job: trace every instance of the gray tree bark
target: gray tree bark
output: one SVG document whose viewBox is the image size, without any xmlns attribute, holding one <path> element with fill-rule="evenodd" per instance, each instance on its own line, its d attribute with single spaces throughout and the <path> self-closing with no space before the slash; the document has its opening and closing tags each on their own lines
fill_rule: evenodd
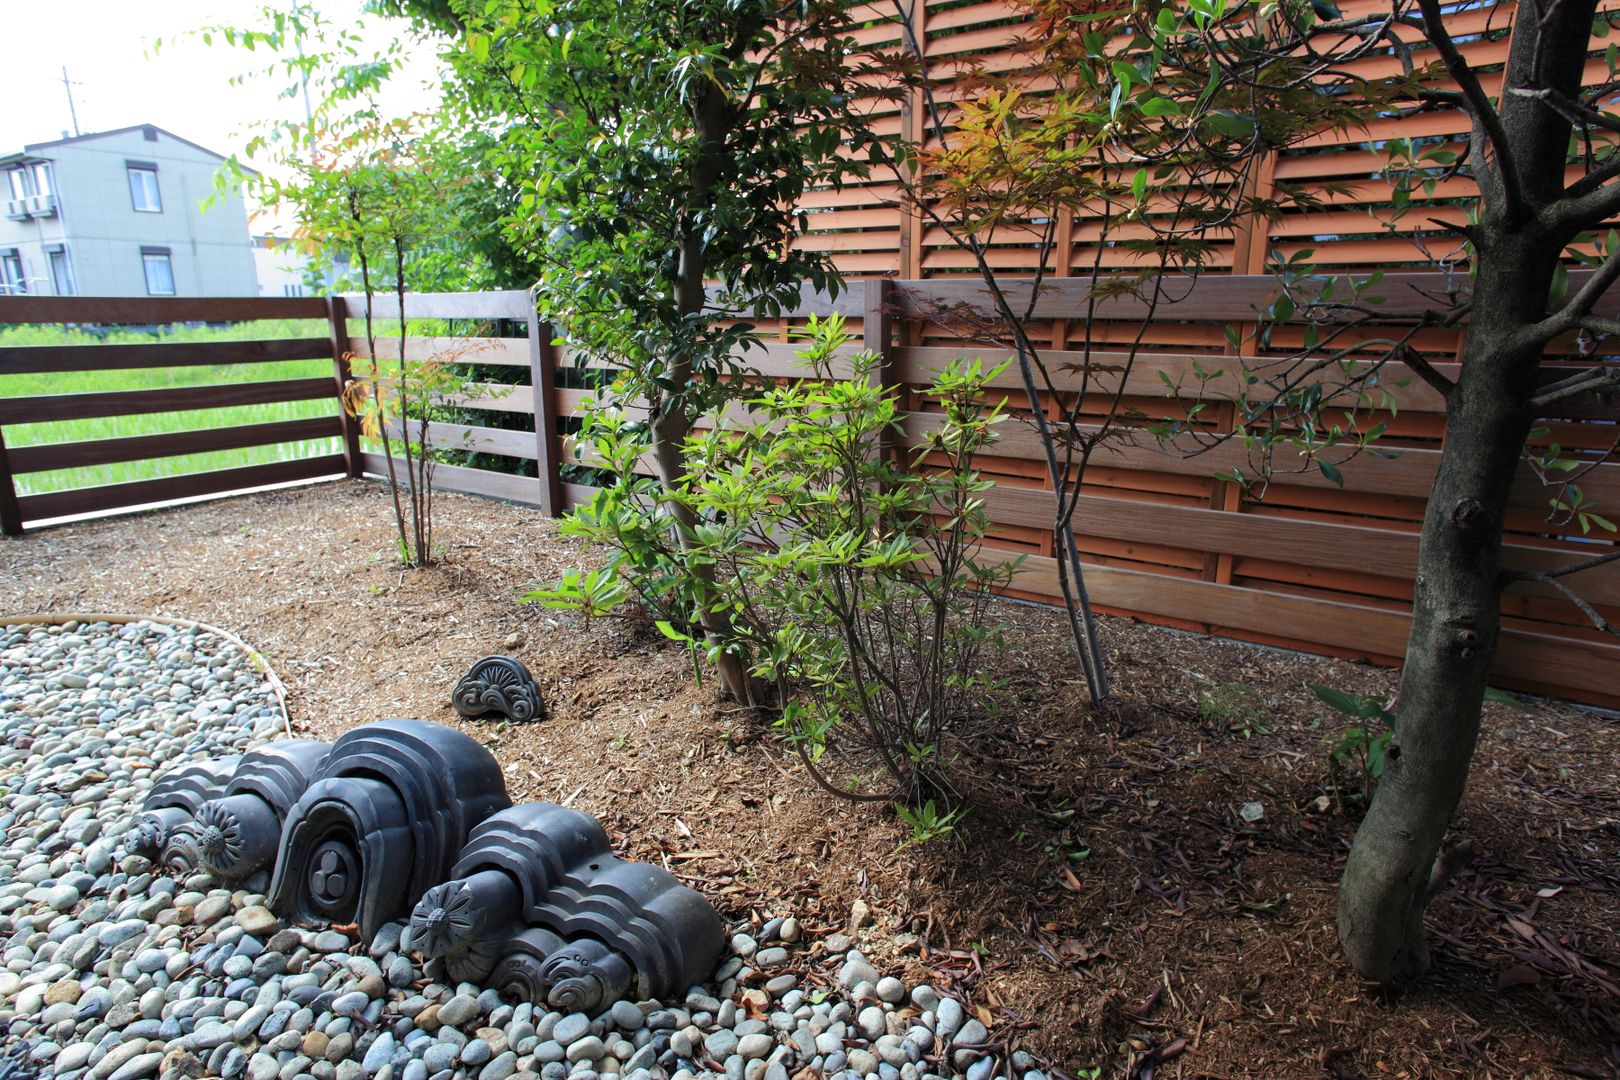
<svg viewBox="0 0 1620 1080">
<path fill-rule="evenodd" d="M 1460 377 L 1448 396 L 1446 439 L 1422 529 L 1413 618 L 1385 772 L 1358 831 L 1341 882 L 1338 930 L 1348 960 L 1360 974 L 1382 983 L 1402 983 L 1423 974 L 1430 962 L 1423 921 L 1427 904 L 1457 869 L 1441 845 L 1463 794 L 1480 729 L 1480 711 L 1499 636 L 1503 527 L 1519 459 L 1534 419 L 1538 372 L 1546 342 L 1549 293 L 1562 251 L 1582 225 L 1565 212 L 1564 171 L 1572 123 L 1537 97 L 1504 93 L 1492 110 L 1474 106 L 1473 160 L 1482 180 L 1481 220 L 1474 230 L 1476 279 Z M 1593 0 L 1522 5 L 1517 12 L 1505 81 L 1508 88 L 1550 88 L 1572 100 L 1578 96 L 1596 4 Z M 1443 35 L 1438 4 L 1423 0 L 1430 40 Z"/>
</svg>

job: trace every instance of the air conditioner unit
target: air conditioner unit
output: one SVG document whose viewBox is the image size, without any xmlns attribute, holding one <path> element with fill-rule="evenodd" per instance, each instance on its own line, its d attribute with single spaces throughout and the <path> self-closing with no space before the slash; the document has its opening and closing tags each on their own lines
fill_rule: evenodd
<svg viewBox="0 0 1620 1080">
<path fill-rule="evenodd" d="M 25 197 L 24 199 L 7 199 L 5 205 L 5 215 L 8 219 L 17 220 L 27 220 L 30 216 L 28 201 Z"/>
<path fill-rule="evenodd" d="M 52 194 L 36 194 L 28 196 L 26 200 L 28 216 L 35 218 L 48 218 L 56 215 L 56 197 Z"/>
</svg>

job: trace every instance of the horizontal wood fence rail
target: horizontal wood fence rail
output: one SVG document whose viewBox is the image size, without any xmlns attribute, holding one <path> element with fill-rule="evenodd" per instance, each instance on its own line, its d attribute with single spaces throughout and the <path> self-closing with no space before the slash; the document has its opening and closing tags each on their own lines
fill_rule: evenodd
<svg viewBox="0 0 1620 1080">
<path fill-rule="evenodd" d="M 9 535 L 51 518 L 111 511 L 345 474 L 358 476 L 354 425 L 338 405 L 348 367 L 339 351 L 343 302 L 317 298 L 13 297 L 0 297 L 0 326 L 34 323 L 68 327 L 70 344 L 0 346 L 0 528 Z M 177 324 L 248 324 L 241 340 L 151 341 L 130 343 L 85 341 L 120 327 L 162 327 Z M 103 372 L 133 373 L 113 386 L 155 380 L 145 371 L 208 368 L 206 384 L 108 390 L 76 390 Z M 66 480 L 44 478 L 44 488 L 19 493 L 16 478 L 76 469 L 104 470 L 113 466 L 138 466 L 137 480 L 118 479 L 57 490 Z M 327 325 L 327 337 L 251 338 L 254 322 L 289 319 L 318 320 Z M 225 461 L 254 460 L 240 451 L 282 459 L 164 476 L 182 455 L 226 453 Z M 318 377 L 256 379 L 232 369 L 232 364 L 307 365 L 318 360 L 328 373 Z M 7 386 L 8 379 L 32 375 L 26 386 L 37 386 L 43 374 L 64 392 L 18 394 Z M 130 425 L 136 417 L 151 417 L 159 428 L 200 425 L 155 433 Z M 297 415 L 312 408 L 325 415 Z M 335 441 L 344 452 L 329 451 Z"/>
<path fill-rule="evenodd" d="M 98 325 L 148 325 L 199 322 L 235 322 L 278 319 L 326 319 L 326 300 L 319 298 L 268 298 L 92 297 L 6 296 L 0 307 L 0 325 L 26 323 Z"/>
<path fill-rule="evenodd" d="M 1402 370 L 1379 381 L 1386 401 L 1328 399 L 1388 422 L 1392 460 L 1360 456 L 1341 463 L 1342 485 L 1283 461 L 1263 496 L 1215 477 L 1251 462 L 1239 440 L 1194 453 L 1191 446 L 1162 447 L 1149 435 L 1098 450 L 1073 520 L 1096 604 L 1105 611 L 1238 638 L 1390 663 L 1404 651 L 1421 515 L 1438 461 L 1445 418 L 1440 396 Z M 535 506 L 554 516 L 595 497 L 588 474 L 568 471 L 602 464 L 575 433 L 587 400 L 605 396 L 580 374 L 612 367 L 555 341 L 524 292 L 407 296 L 405 358 L 473 364 L 483 374 L 442 404 L 458 411 L 427 426 L 433 447 L 474 456 L 434 465 L 435 487 Z M 1091 280 L 1075 274 L 1041 291 L 1036 316 L 1053 326 L 1046 353 L 1058 395 L 1121 393 L 1143 415 L 1166 415 L 1190 401 L 1209 402 L 1211 435 L 1229 434 L 1234 403 L 1246 396 L 1241 374 L 1276 357 L 1234 355 L 1224 336 L 1227 324 L 1251 325 L 1276 286 L 1262 275 L 1211 274 L 1178 285 L 1180 300 L 1159 306 L 1133 360 L 1119 327 L 1146 314 L 1141 303 L 1117 298 L 1088 343 L 1079 336 Z M 763 342 L 738 357 L 745 367 L 770 380 L 808 377 L 792 332 L 806 316 L 837 312 L 870 338 L 836 359 L 833 374 L 847 377 L 856 350 L 871 347 L 902 405 L 897 451 L 926 465 L 929 434 L 942 422 L 926 386 L 952 360 L 1005 361 L 1006 345 L 953 337 L 949 314 L 984 303 L 977 280 L 908 279 L 850 283 L 836 298 L 804 292 L 801 305 L 779 319 L 756 320 Z M 272 399 L 284 393 L 334 397 L 353 357 L 368 358 L 361 297 L 322 300 L 330 340 L 0 348 L 0 375 L 234 362 L 331 357 L 334 379 L 0 399 L 0 423 L 142 411 Z M 360 443 L 351 420 L 334 416 L 11 449 L 8 469 L 18 474 L 184 453 L 341 436 L 345 452 L 204 474 L 23 496 L 12 511 L 28 521 L 225 490 L 329 475 L 384 476 L 388 467 L 377 443 Z M 1620 706 L 1620 646 L 1589 628 L 1565 597 L 1545 585 L 1521 581 L 1506 591 L 1498 681 L 1507 686 Z M 979 465 L 996 484 L 984 497 L 994 524 L 989 557 L 1025 556 L 1014 594 L 1053 603 L 1058 597 L 1051 538 L 1052 502 L 1038 438 L 1018 415 L 1028 406 L 1016 370 L 991 380 L 1013 412 Z M 1515 488 L 1506 551 L 1510 567 L 1546 571 L 1614 548 L 1609 533 L 1586 533 L 1548 513 L 1549 488 L 1526 466 Z M 1620 463 L 1598 461 L 1620 431 L 1620 404 L 1611 397 L 1561 401 L 1543 422 L 1569 452 L 1583 455 L 1582 491 L 1600 513 L 1620 517 Z M 1439 274 L 1388 273 L 1379 289 L 1390 324 L 1409 318 L 1455 283 Z M 385 372 L 400 360 L 399 305 L 394 297 L 376 298 L 376 354 Z M 1582 575 L 1581 592 L 1607 617 L 1620 620 L 1620 563 Z M 1456 332 L 1424 330 L 1416 340 L 1442 374 L 1457 376 Z M 1603 362 L 1573 348 L 1549 350 L 1548 379 Z M 117 301 L 116 314 L 132 323 L 150 317 L 138 301 Z M 1296 330 L 1275 332 L 1280 350 L 1300 345 Z M 747 409 L 733 404 L 721 422 L 741 420 Z M 396 473 L 405 467 L 393 425 Z M 1620 316 L 1620 291 L 1603 302 Z M 94 324 L 96 313 L 75 309 L 74 317 Z"/>
</svg>

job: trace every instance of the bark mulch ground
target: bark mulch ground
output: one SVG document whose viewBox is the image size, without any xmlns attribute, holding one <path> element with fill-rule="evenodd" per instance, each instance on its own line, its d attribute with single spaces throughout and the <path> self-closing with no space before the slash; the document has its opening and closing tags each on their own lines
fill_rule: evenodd
<svg viewBox="0 0 1620 1080">
<path fill-rule="evenodd" d="M 1090 714 L 1061 619 L 1050 610 L 1008 603 L 1007 694 L 997 713 L 963 736 L 958 776 L 972 810 L 953 837 L 899 849 L 909 832 L 887 809 L 849 805 L 816 789 L 769 729 L 692 685 L 685 656 L 654 633 L 611 621 L 587 625 L 517 601 L 523 589 L 591 558 L 534 511 L 449 495 L 440 500 L 441 566 L 403 573 L 394 563 L 385 490 L 346 484 L 307 488 L 49 530 L 0 545 L 0 614 L 93 611 L 189 616 L 236 631 L 263 652 L 288 685 L 296 729 L 327 739 L 358 723 L 402 714 L 457 724 L 447 702 L 450 685 L 481 654 L 509 651 L 530 666 L 548 696 L 549 721 L 524 727 L 465 723 L 502 760 L 513 798 L 566 801 L 598 815 L 630 857 L 661 860 L 739 921 L 795 913 L 813 934 L 847 933 L 882 964 L 965 995 L 1004 1049 L 1026 1048 L 1061 1074 L 1083 1077 L 1491 1077 L 1620 1075 L 1620 721 L 1563 704 L 1538 702 L 1530 713 L 1490 704 L 1472 782 L 1453 831 L 1476 842 L 1482 856 L 1431 909 L 1437 965 L 1420 987 L 1394 997 L 1367 987 L 1341 964 L 1334 933 L 1335 886 L 1360 808 L 1355 775 L 1331 772 L 1325 747 L 1346 726 L 1308 691 L 1313 682 L 1364 693 L 1392 689 L 1391 671 L 1201 638 L 1115 619 L 1103 626 L 1118 699 L 1107 717 Z M 812 960 L 807 979 L 827 980 L 831 969 Z"/>
</svg>

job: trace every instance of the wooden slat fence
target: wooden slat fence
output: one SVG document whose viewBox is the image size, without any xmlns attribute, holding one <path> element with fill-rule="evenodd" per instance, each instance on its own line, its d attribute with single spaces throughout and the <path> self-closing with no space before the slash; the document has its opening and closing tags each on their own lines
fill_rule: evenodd
<svg viewBox="0 0 1620 1080">
<path fill-rule="evenodd" d="M 524 291 L 412 294 L 405 298 L 403 316 L 406 321 L 445 320 L 455 324 L 472 322 L 476 333 L 407 336 L 403 347 L 406 359 L 422 361 L 438 359 L 509 370 L 500 381 L 484 383 L 452 403 L 461 409 L 528 416 L 527 430 L 462 423 L 431 422 L 428 428 L 429 446 L 510 458 L 521 473 L 443 464 L 434 465 L 435 484 L 439 488 L 535 505 L 553 516 L 564 511 L 556 411 L 546 404 L 554 392 L 557 360 L 552 331 L 538 320 L 533 302 Z M 358 295 L 343 297 L 350 315 L 345 348 L 355 358 L 370 359 L 374 352 L 365 337 L 356 333 L 363 327 L 367 298 Z M 401 359 L 401 340 L 395 333 L 377 335 L 375 355 L 385 367 Z M 399 320 L 402 314 L 397 296 L 375 296 L 371 312 L 376 320 Z M 376 448 L 362 452 L 361 463 L 367 475 L 385 477 L 388 463 Z M 499 336 L 502 326 L 523 328 L 524 337 Z M 395 472 L 404 468 L 404 460 L 396 455 Z"/>
<path fill-rule="evenodd" d="M 0 377 L 47 374 L 59 377 L 64 392 L 0 397 L 0 529 L 9 534 L 51 519 L 175 501 L 359 472 L 353 428 L 338 406 L 338 395 L 347 375 L 346 362 L 329 336 L 263 340 L 113 344 L 21 345 L 0 347 Z M 341 320 L 342 308 L 323 299 L 285 298 L 16 297 L 0 297 L 0 326 L 30 324 L 73 327 L 85 331 L 200 323 L 223 324 L 275 319 Z M 38 442 L 29 435 L 28 424 L 130 417 L 321 400 L 330 401 L 329 415 L 70 441 Z M 20 494 L 16 478 L 63 469 L 94 467 L 253 447 L 275 447 L 283 461 Z M 71 392 L 79 378 L 94 373 L 240 364 L 283 363 L 326 359 L 330 372 L 325 376 L 148 389 Z"/>
<path fill-rule="evenodd" d="M 1443 418 L 1438 397 L 1421 383 L 1400 379 L 1387 385 L 1396 407 L 1385 444 L 1401 451 L 1393 461 L 1361 456 L 1342 465 L 1342 488 L 1315 471 L 1279 475 L 1262 496 L 1213 477 L 1250 461 L 1235 440 L 1196 456 L 1158 446 L 1149 436 L 1102 449 L 1092 466 L 1076 521 L 1077 538 L 1092 568 L 1092 594 L 1102 610 L 1249 640 L 1391 663 L 1403 652 L 1422 510 L 1437 464 Z M 856 328 L 887 324 L 873 339 L 891 383 L 904 388 L 904 448 L 915 450 L 938 420 L 922 391 L 940 367 L 959 355 L 999 362 L 1007 353 L 985 343 L 906 345 L 942 306 L 982 303 L 982 289 L 966 280 L 866 280 L 834 298 L 809 296 L 794 317 L 838 311 Z M 1620 705 L 1620 645 L 1587 626 L 1569 602 L 1546 587 L 1521 582 L 1506 595 L 1501 680 L 1511 686 Z M 1028 558 L 1017 593 L 1049 603 L 1058 597 L 1050 531 L 1052 510 L 1037 438 L 1029 425 L 1011 422 L 981 466 L 999 482 L 987 498 L 997 527 L 994 547 Z M 542 416 L 550 460 L 565 466 L 600 464 L 571 434 L 590 391 L 580 388 L 579 370 L 602 370 L 589 359 L 507 338 L 477 357 L 500 356 L 515 369 L 535 350 L 552 375 L 485 404 Z M 1508 556 L 1515 567 L 1545 569 L 1610 548 L 1609 534 L 1581 535 L 1548 518 L 1550 490 L 1526 467 L 1515 491 Z M 1223 340 L 1226 323 L 1252 321 L 1275 287 L 1268 277 L 1216 274 L 1175 288 L 1181 302 L 1161 309 L 1154 324 Z M 1230 408 L 1241 358 L 1186 346 L 1138 354 L 1130 374 L 1093 376 L 1099 397 L 1125 376 L 1126 402 L 1150 417 L 1172 410 L 1160 372 L 1175 380 L 1198 362 L 1227 371 L 1201 388 L 1209 401 Z M 595 488 L 557 476 L 554 489 L 512 475 L 440 467 L 444 487 L 564 510 L 590 499 Z M 1595 399 L 1563 402 L 1545 422 L 1569 452 L 1596 458 L 1619 435 L 1620 405 Z M 548 452 L 522 432 L 462 425 L 434 425 L 435 440 L 537 462 Z M 1440 275 L 1392 274 L 1380 291 L 1392 316 L 1422 309 L 1444 280 Z M 803 376 L 791 341 L 773 340 L 743 356 L 746 364 L 770 378 Z M 1086 303 L 1083 284 L 1071 279 L 1043 292 L 1036 309 L 1039 318 L 1079 321 Z M 1611 619 L 1620 618 L 1620 564 L 1583 575 L 1582 592 Z M 1620 507 L 1620 464 L 1598 464 L 1581 479 L 1588 498 L 1613 512 Z M 455 345 L 446 339 L 412 338 L 407 353 L 421 358 Z M 996 381 L 1016 408 L 1024 400 L 1011 370 Z M 1133 301 L 1121 299 L 1106 313 L 1116 321 L 1141 315 Z M 1059 374 L 1058 392 L 1076 390 L 1078 374 Z M 422 312 L 449 313 L 449 299 L 436 297 Z M 1125 353 L 1092 355 L 1104 367 L 1122 363 Z M 1084 354 L 1048 354 L 1055 366 Z M 1605 304 L 1620 315 L 1620 293 Z"/>
<path fill-rule="evenodd" d="M 1093 463 L 1075 522 L 1099 608 L 1194 630 L 1390 663 L 1403 651 L 1421 513 L 1439 454 L 1440 402 L 1421 383 L 1389 386 L 1397 407 L 1386 442 L 1403 452 L 1394 461 L 1361 457 L 1342 464 L 1343 488 L 1314 471 L 1277 477 L 1261 498 L 1213 476 L 1247 460 L 1236 441 L 1197 456 L 1162 448 L 1148 437 L 1104 448 Z M 554 515 L 590 499 L 595 490 L 564 469 L 594 462 L 573 435 L 596 363 L 556 345 L 524 292 L 410 296 L 404 314 L 411 320 L 449 320 L 438 332 L 407 337 L 407 357 L 460 359 L 500 373 L 456 402 L 472 419 L 431 425 L 436 446 L 504 456 L 513 472 L 439 464 L 437 487 L 534 505 Z M 51 518 L 329 475 L 382 476 L 385 464 L 333 402 L 332 417 L 11 449 L 0 465 L 14 473 L 337 436 L 346 452 L 270 464 L 15 498 L 8 476 L 0 491 L 8 531 Z M 218 358 L 287 359 L 313 355 L 333 358 L 333 377 L 220 387 L 0 398 L 0 426 L 48 416 L 122 415 L 230 401 L 335 398 L 350 355 L 366 358 L 362 298 L 270 303 L 275 313 L 328 317 L 331 338 L 198 346 L 107 345 L 0 349 L 0 374 L 218 362 Z M 940 306 L 983 303 L 980 289 L 968 281 L 868 279 L 833 297 L 808 295 L 794 317 L 837 311 L 871 332 L 889 382 L 901 387 L 906 413 L 900 450 L 914 451 L 938 418 L 923 391 L 935 372 L 956 356 L 1003 360 L 1006 352 L 984 342 L 910 344 L 937 326 Z M 1612 705 L 1620 704 L 1620 646 L 1587 627 L 1569 602 L 1547 588 L 1524 582 L 1507 593 L 1500 675 L 1503 684 Z M 1124 377 L 1126 401 L 1150 417 L 1172 409 L 1160 374 L 1184 375 L 1196 361 L 1234 371 L 1239 359 L 1185 343 L 1195 335 L 1224 338 L 1224 324 L 1252 320 L 1271 295 L 1267 278 L 1211 274 L 1175 290 L 1184 300 L 1160 311 L 1131 373 L 1103 374 L 1094 388 L 1104 394 Z M 987 498 L 996 527 L 993 549 L 1028 559 L 1016 592 L 1046 602 L 1058 597 L 1050 536 L 1051 503 L 1034 429 L 1014 420 L 979 465 L 998 482 Z M 1548 489 L 1527 469 L 1515 493 L 1508 552 L 1514 566 L 1547 569 L 1612 547 L 1608 534 L 1582 535 L 1548 518 Z M 0 300 L 0 323 L 49 318 L 85 323 L 153 322 L 198 312 L 162 301 L 74 301 L 66 308 Z M 1563 445 L 1595 459 L 1620 433 L 1616 402 L 1575 400 L 1544 421 Z M 803 377 L 794 342 L 777 337 L 743 357 L 747 365 L 772 378 Z M 1420 308 L 1438 277 L 1391 275 L 1382 290 L 1392 314 Z M 1583 575 L 1582 590 L 1610 619 L 1620 619 L 1620 564 Z M 1038 318 L 1078 322 L 1086 295 L 1074 279 L 1041 294 Z M 1620 464 L 1603 463 L 1581 479 L 1588 498 L 1612 513 L 1620 504 Z M 1209 401 L 1227 407 L 1239 383 L 1230 373 L 1202 386 Z M 209 319 L 260 317 L 252 301 L 201 309 Z M 377 353 L 385 365 L 400 355 L 397 335 L 379 336 Z M 1024 401 L 1010 371 L 997 381 L 1016 412 Z M 1108 314 L 1118 321 L 1142 314 L 1123 299 Z M 397 304 L 379 298 L 376 317 L 397 320 Z M 1056 390 L 1072 394 L 1077 376 L 1061 374 Z M 1104 353 L 1092 359 L 1109 368 L 1124 356 Z M 1605 303 L 1620 315 L 1618 294 Z"/>
</svg>

